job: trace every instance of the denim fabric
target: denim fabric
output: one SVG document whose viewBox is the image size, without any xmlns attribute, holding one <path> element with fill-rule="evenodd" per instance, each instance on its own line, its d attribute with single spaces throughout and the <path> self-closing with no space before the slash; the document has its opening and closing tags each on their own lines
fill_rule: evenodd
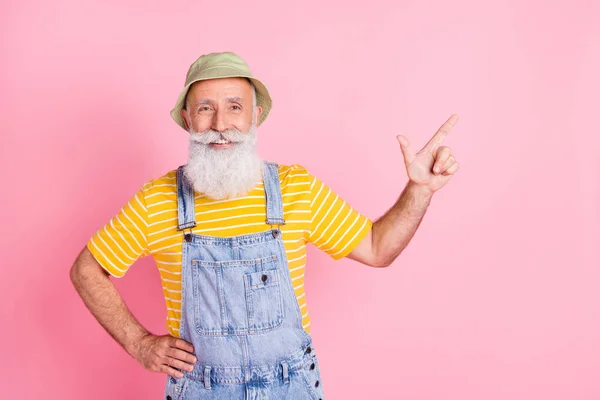
<svg viewBox="0 0 600 400">
<path fill-rule="evenodd" d="M 177 173 L 178 212 L 178 230 L 183 231 L 182 260 L 182 306 L 180 337 L 193 344 L 198 359 L 192 371 L 183 371 L 184 378 L 167 377 L 164 393 L 165 400 L 202 399 L 284 399 L 313 400 L 324 399 L 319 366 L 311 337 L 302 326 L 301 312 L 293 289 L 280 227 L 285 223 L 277 164 L 264 161 L 263 172 L 266 201 L 265 232 L 224 238 L 195 234 L 194 192 L 179 166 Z"/>
</svg>

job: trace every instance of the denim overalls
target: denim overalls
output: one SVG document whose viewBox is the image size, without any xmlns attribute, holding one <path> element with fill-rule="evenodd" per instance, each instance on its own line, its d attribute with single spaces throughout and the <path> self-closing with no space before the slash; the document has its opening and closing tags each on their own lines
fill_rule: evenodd
<svg viewBox="0 0 600 400">
<path fill-rule="evenodd" d="M 165 400 L 199 399 L 248 400 L 284 399 L 313 400 L 324 399 L 319 366 L 310 336 L 302 327 L 301 314 L 292 284 L 280 226 L 285 224 L 277 164 L 264 161 L 263 176 L 266 200 L 266 222 L 264 232 L 224 238 L 194 234 L 191 230 L 195 225 L 194 190 L 183 174 L 182 165 L 177 171 L 178 230 L 183 231 L 182 260 L 182 307 L 180 337 L 193 344 L 197 359 L 192 372 L 183 370 L 184 378 L 167 377 L 164 393 Z"/>
</svg>

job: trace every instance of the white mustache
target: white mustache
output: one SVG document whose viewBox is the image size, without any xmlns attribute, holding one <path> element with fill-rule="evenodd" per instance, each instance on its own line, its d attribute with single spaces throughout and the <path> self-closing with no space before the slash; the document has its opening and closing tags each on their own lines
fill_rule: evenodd
<svg viewBox="0 0 600 400">
<path fill-rule="evenodd" d="M 236 129 L 230 129 L 220 132 L 210 129 L 200 133 L 191 133 L 190 139 L 194 142 L 207 145 L 220 139 L 224 139 L 228 141 L 236 143 L 241 142 L 248 139 L 250 135 L 243 133 Z"/>
</svg>

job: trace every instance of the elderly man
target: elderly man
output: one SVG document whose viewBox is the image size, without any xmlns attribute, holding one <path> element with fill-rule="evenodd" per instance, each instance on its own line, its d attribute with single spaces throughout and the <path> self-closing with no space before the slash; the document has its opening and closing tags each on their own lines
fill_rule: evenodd
<svg viewBox="0 0 600 400">
<path fill-rule="evenodd" d="M 395 205 L 375 223 L 355 210 L 301 165 L 281 165 L 261 160 L 256 151 L 256 128 L 265 121 L 271 109 L 271 97 L 263 82 L 252 75 L 246 63 L 234 53 L 212 53 L 200 57 L 190 66 L 184 87 L 170 116 L 189 133 L 189 159 L 187 163 L 145 183 L 123 208 L 90 238 L 71 269 L 71 279 L 87 307 L 115 340 L 146 369 L 167 374 L 164 399 L 324 399 L 318 359 L 311 337 L 303 281 L 306 262 L 306 242 L 312 243 L 335 259 L 346 257 L 376 268 L 389 266 L 408 244 L 424 215 L 434 192 L 444 186 L 459 168 L 449 149 L 440 143 L 458 119 L 454 114 L 421 150 L 414 154 L 405 137 L 397 136 L 410 180 Z M 167 310 L 168 335 L 154 335 L 142 326 L 128 310 L 109 277 L 122 277 L 137 258 L 152 254 L 160 272 Z"/>
</svg>

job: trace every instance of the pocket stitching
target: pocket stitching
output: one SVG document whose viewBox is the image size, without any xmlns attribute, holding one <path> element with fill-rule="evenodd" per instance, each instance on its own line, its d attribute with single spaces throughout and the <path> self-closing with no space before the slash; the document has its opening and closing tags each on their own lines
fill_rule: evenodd
<svg viewBox="0 0 600 400">
<path fill-rule="evenodd" d="M 270 255 L 265 257 L 258 257 L 253 259 L 241 260 L 212 261 L 197 259 L 192 259 L 192 264 L 197 267 L 192 270 L 193 283 L 193 292 L 196 299 L 193 306 L 195 311 L 194 322 L 196 332 L 201 335 L 214 336 L 223 336 L 226 334 L 244 334 L 256 332 L 265 332 L 273 330 L 279 327 L 283 324 L 284 317 L 283 296 L 281 289 L 281 280 L 279 272 L 280 268 L 277 255 Z M 222 328 L 214 329 L 207 329 L 201 325 L 200 320 L 200 286 L 195 284 L 200 278 L 197 269 L 199 267 L 205 270 L 215 269 L 215 273 L 218 268 L 234 268 L 250 264 L 261 265 L 273 268 L 262 271 L 251 272 L 257 274 L 266 272 L 270 272 L 277 277 L 275 282 L 264 285 L 252 286 L 247 279 L 247 272 L 244 276 L 244 280 L 246 307 L 250 307 L 252 314 L 247 310 L 246 314 L 248 315 L 247 326 L 240 329 L 236 329 L 233 333 L 230 332 L 224 333 Z M 273 287 L 277 285 L 278 299 L 278 310 L 279 318 L 275 319 L 273 323 L 267 325 L 260 328 L 253 328 L 254 324 L 254 318 L 249 315 L 254 315 L 254 305 L 251 299 L 252 293 L 258 287 Z M 222 289 L 223 283 L 217 274 L 215 278 L 215 290 L 219 293 Z M 219 309 L 221 309 L 221 301 L 219 297 Z"/>
<path fill-rule="evenodd" d="M 247 311 L 249 324 L 248 329 L 251 332 L 267 332 L 276 329 L 282 325 L 284 318 L 283 295 L 282 293 L 279 275 L 279 267 L 269 271 L 273 272 L 277 277 L 277 282 L 267 285 L 263 285 L 253 286 L 250 282 L 248 275 L 264 273 L 266 271 L 260 271 L 245 275 L 244 279 L 246 287 L 246 291 Z M 278 317 L 273 321 L 266 324 L 266 325 L 259 328 L 254 326 L 257 324 L 254 321 L 254 303 L 252 300 L 252 294 L 257 290 L 259 290 L 266 287 L 272 290 L 276 290 L 277 294 L 275 296 L 278 301 L 277 309 Z"/>
</svg>

